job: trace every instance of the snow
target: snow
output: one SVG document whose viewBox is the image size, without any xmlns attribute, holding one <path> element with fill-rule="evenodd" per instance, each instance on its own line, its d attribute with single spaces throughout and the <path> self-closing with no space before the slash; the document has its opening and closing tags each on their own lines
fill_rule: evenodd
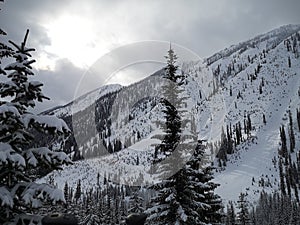
<svg viewBox="0 0 300 225">
<path fill-rule="evenodd" d="M 279 145 L 279 126 L 287 124 L 287 110 L 295 112 L 300 103 L 298 92 L 300 85 L 300 60 L 291 53 L 286 51 L 283 41 L 294 32 L 300 29 L 300 25 L 283 27 L 221 51 L 205 61 L 189 62 L 183 65 L 182 69 L 189 74 L 188 83 L 185 88 L 190 97 L 187 103 L 188 112 L 196 117 L 197 133 L 199 139 L 204 139 L 213 144 L 220 140 L 222 126 L 226 130 L 227 125 L 235 125 L 238 121 L 242 123 L 246 115 L 250 114 L 252 123 L 254 127 L 248 139 L 246 134 L 242 134 L 247 141 L 238 146 L 233 155 L 228 155 L 229 160 L 225 169 L 217 169 L 214 181 L 221 185 L 215 190 L 224 200 L 225 205 L 228 200 L 237 200 L 240 192 L 247 192 L 249 200 L 253 202 L 258 199 L 260 190 L 271 192 L 278 190 L 278 170 L 272 161 L 276 156 Z M 98 173 L 116 180 L 121 183 L 134 184 L 140 173 L 144 175 L 142 185 L 155 184 L 155 179 L 147 171 L 149 167 L 149 155 L 154 150 L 154 145 L 160 143 L 160 137 L 164 135 L 157 122 L 162 120 L 163 115 L 159 104 L 152 108 L 150 103 L 143 109 L 133 104 L 136 96 L 146 96 L 145 89 L 151 87 L 147 95 L 153 97 L 159 90 L 159 84 L 155 83 L 160 79 L 150 78 L 136 84 L 122 89 L 117 99 L 113 118 L 110 142 L 118 138 L 123 142 L 125 137 L 134 140 L 133 131 L 140 132 L 141 138 L 129 147 L 113 154 L 77 162 L 61 171 L 52 173 L 58 187 L 62 189 L 66 181 L 71 187 L 75 188 L 78 180 L 81 179 L 83 188 L 92 187 L 97 184 L 96 179 Z M 90 93 L 74 102 L 73 113 L 83 110 L 101 96 L 101 88 L 96 91 Z M 224 85 L 213 91 L 213 72 L 220 64 L 220 75 L 226 77 Z M 245 67 L 226 78 L 227 66 L 235 61 L 235 66 L 241 64 Z M 91 137 L 85 146 L 81 146 L 80 151 L 83 153 L 94 147 L 93 141 L 100 142 L 99 137 Z M 72 115 L 71 105 L 53 111 L 57 115 Z M 253 74 L 258 65 L 262 66 L 257 79 L 250 82 L 247 76 Z M 273 187 L 261 187 L 257 182 L 263 178 L 270 181 Z M 266 82 L 261 95 L 258 90 L 262 76 Z M 127 111 L 134 113 L 135 117 L 126 123 Z M 292 67 L 288 69 L 287 56 L 291 57 Z M 266 126 L 261 122 L 264 113 L 267 121 Z M 211 160 L 217 165 L 214 152 L 211 156 Z M 266 58 L 262 57 L 262 52 L 267 49 Z M 253 59 L 253 63 L 248 63 L 248 55 Z M 44 183 L 50 175 L 39 181 Z M 122 94 L 127 97 L 124 101 L 120 98 Z M 237 98 L 237 93 L 241 92 L 242 98 Z M 136 165 L 136 157 L 139 157 L 139 165 Z M 228 92 L 232 88 L 232 97 Z M 201 90 L 202 98 L 200 98 L 199 90 Z M 297 130 L 296 137 L 300 138 Z M 300 147 L 298 142 L 296 149 Z M 129 95 L 133 92 L 135 96 Z M 254 177 L 255 182 L 251 184 Z"/>
<path fill-rule="evenodd" d="M 184 211 L 181 205 L 180 205 L 177 211 L 179 211 L 177 213 L 179 214 L 182 221 L 186 222 L 187 220 L 187 216 Z M 180 224 L 182 223 L 177 223 Z"/>
<path fill-rule="evenodd" d="M 30 205 L 34 208 L 38 208 L 42 205 L 42 201 L 46 198 L 50 198 L 54 204 L 55 203 L 61 201 L 65 202 L 64 196 L 62 191 L 58 189 L 54 188 L 53 188 L 47 184 L 28 183 L 30 184 L 24 184 L 25 188 L 26 187 L 22 194 L 22 199 L 23 199 L 25 203 Z"/>
<path fill-rule="evenodd" d="M 119 90 L 123 87 L 122 86 L 118 84 L 111 84 L 99 88 L 84 95 L 77 98 L 72 102 L 63 107 L 61 107 L 52 111 L 51 109 L 47 111 L 51 111 L 54 115 L 61 117 L 62 116 L 72 115 L 78 112 L 83 110 L 94 103 L 95 103 L 96 100 L 105 95 Z"/>
<path fill-rule="evenodd" d="M 54 128 L 58 131 L 62 133 L 65 131 L 68 132 L 70 132 L 70 130 L 64 120 L 60 119 L 53 115 L 39 115 L 29 114 L 25 114 L 23 118 L 26 128 L 28 128 L 31 122 L 38 123 L 43 127 Z"/>
<path fill-rule="evenodd" d="M 47 147 L 40 147 L 38 148 L 32 148 L 25 151 L 25 156 L 28 160 L 28 163 L 33 166 L 36 166 L 39 158 L 43 158 L 45 160 L 50 164 L 55 163 L 68 163 L 68 164 L 72 163 L 68 156 L 63 152 L 56 152 L 51 150 Z"/>
<path fill-rule="evenodd" d="M 26 166 L 25 161 L 25 160 L 21 155 L 16 153 L 9 144 L 0 142 L 0 165 L 5 164 L 11 163 L 14 165 L 16 165 L 24 168 Z"/>
<path fill-rule="evenodd" d="M 14 203 L 11 193 L 5 188 L 7 187 L 0 187 L 0 195 L 1 205 L 2 207 L 6 205 L 12 207 Z"/>
<path fill-rule="evenodd" d="M 6 104 L 0 105 L 0 115 L 1 113 L 4 118 L 6 113 L 11 113 L 18 117 L 20 117 L 19 111 L 18 111 L 16 107 L 11 105 Z"/>
<path fill-rule="evenodd" d="M 238 161 L 235 155 L 230 158 L 231 163 L 227 163 L 227 168 L 223 171 L 216 174 L 215 181 L 221 184 L 217 191 L 226 201 L 231 200 L 237 200 L 239 192 L 247 192 L 249 200 L 254 201 L 258 199 L 258 191 L 263 188 L 258 186 L 257 181 L 261 178 L 269 179 L 273 187 L 263 187 L 265 191 L 272 192 L 278 189 L 278 172 L 273 163 L 272 159 L 277 156 L 277 151 L 279 147 L 279 126 L 288 122 L 283 120 L 284 116 L 289 109 L 296 111 L 295 107 L 299 106 L 299 99 L 297 91 L 300 85 L 299 72 L 300 65 L 299 60 L 293 60 L 293 68 L 287 68 L 287 54 L 285 46 L 281 43 L 275 49 L 271 50 L 266 59 L 268 63 L 264 64 L 259 74 L 259 78 L 264 77 L 268 84 L 264 88 L 262 96 L 257 91 L 253 93 L 258 86 L 259 81 L 255 81 L 244 90 L 243 99 L 238 102 L 238 109 L 234 109 L 233 102 L 237 98 L 231 98 L 224 92 L 228 112 L 226 120 L 232 124 L 244 115 L 239 108 L 251 113 L 252 122 L 255 126 L 256 130 L 251 132 L 254 138 L 243 145 L 239 146 Z M 243 77 L 254 68 L 249 68 L 230 80 L 226 85 L 228 93 L 229 86 L 233 87 L 234 94 L 239 90 L 243 90 Z M 261 121 L 263 112 L 266 116 L 267 120 L 267 124 L 263 125 Z M 252 54 L 259 54 L 260 49 L 256 49 Z M 256 183 L 252 186 L 252 178 L 255 178 Z M 249 54 L 246 51 L 244 55 Z"/>
</svg>

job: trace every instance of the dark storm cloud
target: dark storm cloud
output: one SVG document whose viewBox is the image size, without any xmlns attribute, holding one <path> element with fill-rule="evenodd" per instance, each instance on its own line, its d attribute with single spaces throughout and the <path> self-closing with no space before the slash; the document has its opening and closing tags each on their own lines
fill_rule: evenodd
<svg viewBox="0 0 300 225">
<path fill-rule="evenodd" d="M 58 1 L 48 0 L 39 1 L 35 0 L 6 0 L 0 15 L 0 27 L 7 31 L 11 39 L 20 42 L 27 28 L 31 29 L 29 44 L 37 49 L 36 56 L 45 51 L 45 47 L 51 45 L 52 41 L 43 23 L 54 21 L 59 15 L 67 13 L 71 15 L 81 16 L 94 24 L 94 32 L 98 38 L 89 44 L 96 47 L 99 41 L 109 50 L 124 44 L 130 44 L 134 42 L 146 40 L 155 40 L 170 41 L 186 47 L 192 50 L 202 57 L 207 57 L 224 48 L 286 24 L 300 24 L 300 0 L 271 0 L 267 1 L 257 0 L 248 1 L 234 0 L 193 0 L 185 1 L 175 0 L 163 1 L 159 0 L 147 1 L 132 0 L 128 1 L 109 1 L 89 0 L 85 1 L 73 0 L 62 0 Z M 79 80 L 84 70 L 76 67 L 70 62 L 62 60 L 54 61 L 56 56 L 53 52 L 53 62 L 58 65 L 51 71 L 40 71 L 40 75 L 45 83 L 45 89 L 56 104 L 67 103 L 74 95 L 75 82 Z M 99 57 L 105 53 L 99 52 Z M 73 78 L 72 83 L 68 80 Z"/>
</svg>

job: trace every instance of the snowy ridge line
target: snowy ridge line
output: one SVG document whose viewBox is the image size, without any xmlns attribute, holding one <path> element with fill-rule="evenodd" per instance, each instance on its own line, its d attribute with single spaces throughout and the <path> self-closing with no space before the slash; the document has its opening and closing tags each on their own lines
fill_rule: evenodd
<svg viewBox="0 0 300 225">
<path fill-rule="evenodd" d="M 269 47 L 273 48 L 282 41 L 286 38 L 300 30 L 300 25 L 285 25 L 276 29 L 255 37 L 254 38 L 247 41 L 242 42 L 236 45 L 233 45 L 228 48 L 226 48 L 205 59 L 205 60 L 209 66 L 210 65 L 220 59 L 231 55 L 236 52 L 241 51 L 245 51 L 248 47 L 252 46 L 253 47 L 257 44 L 264 41 L 272 38 L 276 40 L 275 43 L 273 40 Z"/>
</svg>

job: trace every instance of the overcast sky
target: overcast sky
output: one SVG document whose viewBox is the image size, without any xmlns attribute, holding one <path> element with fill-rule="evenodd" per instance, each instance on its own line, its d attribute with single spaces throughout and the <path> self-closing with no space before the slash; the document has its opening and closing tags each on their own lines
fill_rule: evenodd
<svg viewBox="0 0 300 225">
<path fill-rule="evenodd" d="M 191 50 L 201 57 L 207 57 L 224 48 L 286 24 L 300 24 L 300 0 L 271 0 L 267 1 L 259 0 L 244 1 L 240 0 L 156 0 L 134 0 L 130 1 L 110 0 L 6 0 L 4 4 L 0 3 L 2 9 L 0 13 L 0 27 L 8 33 L 8 37 L 16 42 L 21 42 L 27 28 L 31 29 L 28 45 L 36 49 L 34 56 L 37 61 L 36 66 L 37 79 L 45 83 L 44 93 L 53 100 L 38 107 L 42 109 L 67 103 L 74 98 L 76 88 L 90 67 L 100 58 L 119 47 L 147 40 L 165 41 L 175 43 Z M 139 66 L 137 70 L 141 73 L 144 68 L 146 74 L 151 72 L 152 66 Z M 93 80 L 93 85 L 102 86 L 104 78 L 100 76 L 99 80 Z M 114 81 L 125 85 L 133 79 L 115 79 Z M 127 70 L 122 76 L 132 76 L 136 80 L 136 74 Z"/>
</svg>

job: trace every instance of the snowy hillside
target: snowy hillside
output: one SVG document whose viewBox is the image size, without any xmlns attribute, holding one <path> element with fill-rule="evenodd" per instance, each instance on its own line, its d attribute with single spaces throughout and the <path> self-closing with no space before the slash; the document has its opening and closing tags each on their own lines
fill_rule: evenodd
<svg viewBox="0 0 300 225">
<path fill-rule="evenodd" d="M 88 93 L 78 98 L 64 106 L 56 107 L 53 111 L 53 109 L 43 112 L 43 113 L 48 114 L 50 113 L 60 117 L 65 117 L 63 116 L 71 115 L 83 110 L 94 103 L 96 100 L 105 95 L 109 93 L 117 91 L 122 88 L 122 86 L 118 84 L 110 84 L 112 85 L 107 85 L 99 88 Z"/>
<path fill-rule="evenodd" d="M 279 129 L 283 124 L 287 128 L 289 123 L 288 116 L 291 110 L 296 140 L 295 153 L 292 154 L 292 160 L 296 160 L 296 153 L 300 148 L 300 134 L 297 122 L 296 111 L 300 105 L 300 60 L 299 56 L 300 46 L 300 26 L 294 25 L 287 25 L 221 51 L 201 62 L 189 62 L 181 65 L 181 69 L 187 77 L 184 94 L 189 96 L 186 107 L 189 113 L 187 117 L 194 119 L 196 127 L 198 138 L 207 140 L 208 152 L 211 156 L 212 161 L 216 167 L 215 181 L 221 185 L 216 192 L 225 200 L 237 200 L 239 192 L 246 192 L 251 200 L 257 200 L 261 189 L 271 192 L 279 189 L 278 152 L 280 145 L 280 138 Z M 65 119 L 75 133 L 70 145 L 72 150 L 76 149 L 77 153 L 87 159 L 76 162 L 62 171 L 50 174 L 42 180 L 53 179 L 61 189 L 67 181 L 70 186 L 75 188 L 79 178 L 83 187 L 92 187 L 99 183 L 98 174 L 107 177 L 113 181 L 131 185 L 148 184 L 155 182 L 155 178 L 151 177 L 149 159 L 153 153 L 155 144 L 159 143 L 161 135 L 162 108 L 159 102 L 162 70 L 135 84 L 122 88 L 118 85 L 106 86 L 81 97 L 72 103 L 45 113 L 57 115 Z M 229 130 L 234 143 L 233 152 L 226 154 L 226 159 L 215 158 L 221 148 L 222 128 L 225 132 Z M 241 129 L 241 137 L 237 136 L 239 125 Z M 251 120 L 251 127 L 247 126 Z"/>
</svg>

